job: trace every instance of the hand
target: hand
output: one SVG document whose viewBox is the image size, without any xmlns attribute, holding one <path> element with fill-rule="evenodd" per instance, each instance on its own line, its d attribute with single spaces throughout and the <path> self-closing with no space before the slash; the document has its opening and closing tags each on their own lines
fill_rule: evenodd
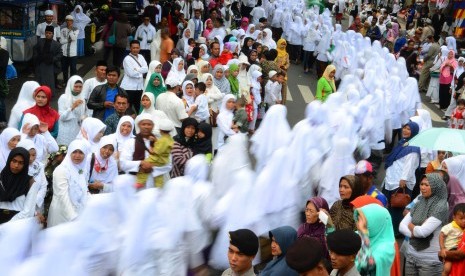
<svg viewBox="0 0 465 276">
<path fill-rule="evenodd" d="M 31 129 L 30 125 L 31 124 L 27 123 L 23 125 L 22 129 L 22 133 L 26 134 L 30 134 L 29 133 Z"/>
<path fill-rule="evenodd" d="M 104 184 L 98 181 L 97 182 L 91 183 L 88 185 L 89 189 L 100 190 L 102 190 L 104 188 Z"/>
<path fill-rule="evenodd" d="M 112 108 L 114 106 L 113 102 L 109 101 L 105 101 L 104 103 L 104 107 L 107 108 Z"/>
<path fill-rule="evenodd" d="M 81 99 L 79 99 L 75 101 L 72 106 L 72 110 L 73 110 L 83 103 L 84 101 Z"/>
<path fill-rule="evenodd" d="M 403 188 L 405 188 L 407 183 L 406 180 L 400 180 L 399 184 L 399 188 L 405 189 Z"/>
<path fill-rule="evenodd" d="M 413 234 L 414 227 L 417 226 L 412 223 L 409 223 L 408 226 L 408 228 L 412 233 Z"/>
<path fill-rule="evenodd" d="M 140 170 L 145 173 L 150 173 L 152 170 L 152 164 L 149 162 L 145 161 L 141 161 L 140 166 Z"/>
<path fill-rule="evenodd" d="M 440 252 L 440 256 L 445 259 L 446 257 L 446 251 L 448 250 L 444 249 L 441 249 Z"/>
<path fill-rule="evenodd" d="M 36 214 L 37 220 L 38 218 L 39 223 L 44 224 L 46 223 L 46 220 L 44 216 L 39 212 L 37 212 Z"/>
<path fill-rule="evenodd" d="M 334 226 L 333 221 L 332 223 L 332 219 L 329 213 L 326 209 L 320 208 L 320 212 L 321 212 L 325 213 L 328 217 L 327 227 L 328 226 Z"/>
<path fill-rule="evenodd" d="M 44 122 L 40 122 L 39 129 L 40 133 L 44 133 L 48 131 L 48 124 Z"/>
<path fill-rule="evenodd" d="M 365 233 L 367 233 L 368 229 L 367 228 L 367 222 L 366 218 L 361 210 L 358 210 L 358 219 L 356 223 L 357 228 L 360 232 Z"/>
<path fill-rule="evenodd" d="M 158 139 L 154 136 L 150 136 L 148 139 L 152 142 L 156 142 L 157 140 Z"/>
</svg>

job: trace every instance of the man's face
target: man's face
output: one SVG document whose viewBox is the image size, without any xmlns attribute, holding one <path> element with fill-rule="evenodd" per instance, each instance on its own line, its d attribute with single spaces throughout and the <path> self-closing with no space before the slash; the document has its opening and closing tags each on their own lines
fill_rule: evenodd
<svg viewBox="0 0 465 276">
<path fill-rule="evenodd" d="M 150 120 L 141 120 L 138 125 L 140 130 L 140 134 L 145 137 L 147 137 L 151 135 L 154 125 L 154 123 Z"/>
<path fill-rule="evenodd" d="M 355 256 L 353 255 L 348 256 L 340 255 L 334 252 L 330 251 L 330 258 L 333 269 L 342 269 L 347 268 L 350 264 L 354 262 Z"/>
<path fill-rule="evenodd" d="M 72 20 L 66 20 L 66 23 L 68 28 L 72 28 L 74 21 Z"/>
<path fill-rule="evenodd" d="M 118 82 L 119 76 L 116 72 L 108 72 L 106 75 L 107 81 L 109 85 L 114 85 Z"/>
<path fill-rule="evenodd" d="M 126 98 L 120 97 L 116 97 L 114 105 L 115 111 L 120 114 L 124 114 L 126 111 L 128 107 L 128 99 Z"/>
<path fill-rule="evenodd" d="M 229 246 L 228 253 L 228 260 L 232 271 L 238 274 L 242 274 L 248 271 L 252 266 L 252 261 L 254 258 L 254 256 L 247 256 L 240 252 L 238 248 L 235 246 L 230 244 Z"/>
<path fill-rule="evenodd" d="M 134 44 L 131 44 L 130 49 L 132 55 L 138 55 L 140 51 L 140 45 L 136 43 L 132 43 Z"/>
<path fill-rule="evenodd" d="M 104 66 L 97 66 L 96 69 L 96 77 L 99 79 L 105 79 L 106 73 L 106 68 L 108 67 Z"/>
<path fill-rule="evenodd" d="M 47 31 L 45 33 L 45 38 L 49 40 L 53 39 L 53 32 Z"/>
<path fill-rule="evenodd" d="M 202 13 L 198 10 L 196 10 L 194 14 L 196 18 L 200 18 L 201 14 Z"/>
<path fill-rule="evenodd" d="M 145 17 L 143 22 L 144 24 L 144 25 L 148 26 L 150 22 L 150 18 L 149 17 Z"/>
<path fill-rule="evenodd" d="M 51 23 L 53 19 L 53 15 L 46 15 L 45 18 L 46 23 L 49 24 Z"/>
<path fill-rule="evenodd" d="M 218 57 L 220 53 L 220 45 L 217 43 L 213 44 L 213 45 L 211 49 L 211 52 L 213 56 Z"/>
</svg>

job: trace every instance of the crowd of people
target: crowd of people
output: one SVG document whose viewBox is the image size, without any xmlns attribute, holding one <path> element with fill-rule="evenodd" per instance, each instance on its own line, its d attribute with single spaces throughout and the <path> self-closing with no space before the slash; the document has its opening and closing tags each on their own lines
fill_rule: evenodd
<svg viewBox="0 0 465 276">
<path fill-rule="evenodd" d="M 37 80 L 24 82 L 6 127 L 0 134 L 0 249 L 0 264 L 5 275 L 47 274 L 96 275 L 208 275 L 215 270 L 230 275 L 402 275 L 401 266 L 405 275 L 463 275 L 465 267 L 465 155 L 409 145 L 411 139 L 432 127 L 431 114 L 422 107 L 420 92 L 425 90 L 444 107 L 451 107 L 450 127 L 463 129 L 465 102 L 462 98 L 463 58 L 456 59 L 455 37 L 435 38 L 435 27 L 424 39 L 410 20 L 403 31 L 391 11 L 354 4 L 348 11 L 344 0 L 334 5 L 335 25 L 331 11 L 299 1 L 227 2 L 178 1 L 161 6 L 157 1 L 150 0 L 141 16 L 142 24 L 133 31 L 124 13 L 112 12 L 102 34 L 104 59 L 95 64 L 95 76 L 85 80 L 75 72 L 81 28 L 73 23 L 84 19 L 81 6 L 76 7 L 61 29 L 49 19 L 53 12 L 46 11 L 46 23 L 37 27 L 45 33 L 35 48 Z M 307 105 L 304 119 L 291 128 L 286 118 L 286 86 L 290 64 L 318 76 L 315 99 Z M 62 72 L 66 85 L 58 100 L 58 111 L 51 106 L 59 68 L 71 68 L 70 74 Z M 342 31 L 341 19 L 348 15 L 352 18 L 347 31 Z M 384 183 L 376 183 L 381 165 L 385 167 Z M 404 239 L 400 247 L 395 239 Z"/>
</svg>

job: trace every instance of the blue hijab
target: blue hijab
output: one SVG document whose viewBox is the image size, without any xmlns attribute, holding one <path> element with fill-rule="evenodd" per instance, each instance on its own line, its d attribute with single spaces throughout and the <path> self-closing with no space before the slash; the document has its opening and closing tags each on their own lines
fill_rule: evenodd
<svg viewBox="0 0 465 276">
<path fill-rule="evenodd" d="M 404 37 L 400 37 L 395 41 L 394 46 L 394 53 L 398 53 L 407 42 L 407 39 Z"/>
<path fill-rule="evenodd" d="M 411 153 L 417 153 L 420 157 L 420 148 L 415 146 L 409 146 L 408 141 L 419 133 L 419 127 L 417 123 L 410 121 L 408 123 L 403 126 L 404 127 L 408 125 L 410 127 L 411 133 L 410 137 L 406 138 L 402 138 L 394 148 L 390 154 L 387 158 L 385 162 L 385 169 L 389 168 L 394 162 Z"/>
<path fill-rule="evenodd" d="M 260 274 L 260 276 L 280 275 L 293 276 L 298 276 L 299 274 L 294 270 L 289 267 L 286 262 L 285 258 L 288 248 L 296 241 L 297 237 L 297 233 L 295 229 L 289 226 L 282 226 L 270 231 L 269 233 L 270 239 L 274 237 L 280 248 L 282 252 L 282 254 L 278 256 L 266 265 L 264 269 Z"/>
</svg>

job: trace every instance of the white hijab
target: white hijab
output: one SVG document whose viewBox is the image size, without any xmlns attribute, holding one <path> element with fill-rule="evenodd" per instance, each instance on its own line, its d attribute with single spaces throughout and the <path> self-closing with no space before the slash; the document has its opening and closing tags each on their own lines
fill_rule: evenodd
<svg viewBox="0 0 465 276">
<path fill-rule="evenodd" d="M 83 79 L 79 76 L 77 75 L 73 75 L 68 81 L 65 90 L 65 92 L 62 97 L 63 97 L 64 101 L 65 107 L 70 108 L 72 107 L 73 103 L 77 100 L 81 99 L 85 102 L 86 100 L 84 93 L 82 92 L 75 96 L 72 94 L 74 86 L 77 81 L 79 81 L 83 84 L 84 83 Z M 74 113 L 78 116 L 76 117 L 80 118 L 86 114 L 86 112 L 85 103 L 80 105 L 75 109 Z"/>
<path fill-rule="evenodd" d="M 104 166 L 108 163 L 106 170 L 98 174 L 95 170 L 92 175 L 92 179 L 100 181 L 106 184 L 112 182 L 114 178 L 118 175 L 118 169 L 116 161 L 112 155 L 106 159 L 103 158 L 100 153 L 100 149 L 108 145 L 112 145 L 116 152 L 116 145 L 114 139 L 109 136 L 105 136 L 100 140 L 98 150 L 94 151 L 95 161 L 102 166 Z M 95 168 L 91 168 L 92 170 Z"/>
<path fill-rule="evenodd" d="M 152 60 L 149 65 L 147 76 L 146 76 L 144 84 L 144 89 L 146 88 L 148 83 L 150 79 L 152 74 L 155 73 L 155 70 L 157 66 L 162 65 L 160 61 L 156 60 Z M 161 85 L 164 85 L 164 81 L 162 77 L 161 80 Z"/>
<path fill-rule="evenodd" d="M 153 133 L 158 137 L 160 133 L 159 132 L 159 122 L 163 119 L 168 119 L 167 115 L 162 111 L 160 110 L 156 110 L 154 106 L 155 98 L 152 92 L 145 92 L 142 94 L 141 101 L 144 96 L 148 97 L 151 103 L 150 107 L 147 109 L 143 109 L 141 113 L 141 114 L 145 114 L 146 113 L 151 115 L 154 123 L 154 129 Z M 172 134 L 174 135 L 174 131 Z"/>
<path fill-rule="evenodd" d="M 80 139 L 87 140 L 89 144 L 88 145 L 89 148 L 86 150 L 93 152 L 98 149 L 98 144 L 99 142 L 94 141 L 99 132 L 104 132 L 106 128 L 106 125 L 100 120 L 96 118 L 92 118 L 88 117 L 82 121 L 81 128 L 81 129 L 76 138 L 76 139 Z"/>
<path fill-rule="evenodd" d="M 20 136 L 21 138 L 21 133 L 15 128 L 9 127 L 5 129 L 4 129 L 2 133 L 0 135 L 0 172 L 5 167 L 6 163 L 6 162 L 11 151 L 8 146 L 8 142 L 14 137 L 16 136 Z"/>
<path fill-rule="evenodd" d="M 12 108 L 8 124 L 9 127 L 17 128 L 20 122 L 21 118 L 23 114 L 23 111 L 35 105 L 35 101 L 33 95 L 34 91 L 41 85 L 35 81 L 26 81 L 22 86 L 17 99 L 16 103 Z"/>
<path fill-rule="evenodd" d="M 195 100 L 194 96 L 191 96 L 187 95 L 186 90 L 187 85 L 192 85 L 193 89 L 194 87 L 194 83 L 191 81 L 184 81 L 182 85 L 183 97 L 183 99 L 185 99 L 187 104 L 186 109 L 189 109 L 191 105 L 193 105 L 195 101 Z"/>
<path fill-rule="evenodd" d="M 76 5 L 76 6 L 71 14 L 73 16 L 74 20 L 74 26 L 79 29 L 78 38 L 79 39 L 84 39 L 85 37 L 85 31 L 84 31 L 87 24 L 91 22 L 91 20 L 84 12 L 81 6 L 80 5 Z M 79 7 L 80 11 L 78 14 L 76 11 Z"/>
<path fill-rule="evenodd" d="M 171 68 L 167 77 L 167 79 L 171 77 L 172 77 L 180 81 L 184 80 L 184 79 L 186 75 L 184 68 L 184 67 L 180 70 L 178 70 L 178 66 L 180 62 L 184 62 L 183 58 L 179 57 L 174 59 Z"/>
<path fill-rule="evenodd" d="M 443 162 L 446 163 L 447 168 L 449 175 L 456 177 L 459 181 L 463 189 L 464 188 L 465 190 L 465 155 L 459 155 L 457 156 L 451 157 L 444 160 Z"/>
<path fill-rule="evenodd" d="M 118 123 L 116 132 L 110 136 L 114 136 L 114 140 L 116 145 L 115 151 L 120 151 L 125 143 L 126 143 L 126 141 L 134 137 L 134 133 L 133 135 L 135 125 L 134 120 L 131 116 L 126 115 L 122 117 L 121 117 Z M 122 135 L 120 130 L 121 126 L 121 125 L 126 122 L 127 122 L 131 124 L 132 128 L 131 127 L 131 132 L 126 136 Z"/>
<path fill-rule="evenodd" d="M 277 46 L 275 41 L 272 38 L 272 32 L 269 28 L 265 28 L 263 31 L 262 45 L 264 45 L 268 47 L 270 49 L 276 49 Z"/>
</svg>

